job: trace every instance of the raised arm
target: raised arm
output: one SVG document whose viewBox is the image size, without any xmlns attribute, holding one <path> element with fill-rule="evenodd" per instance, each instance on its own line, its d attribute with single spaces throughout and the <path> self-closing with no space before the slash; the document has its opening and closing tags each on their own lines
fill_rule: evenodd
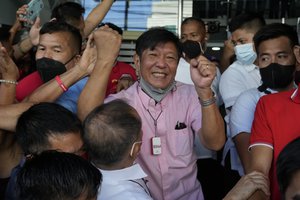
<svg viewBox="0 0 300 200">
<path fill-rule="evenodd" d="M 206 147 L 212 150 L 218 150 L 222 148 L 225 142 L 225 131 L 223 119 L 221 115 L 215 102 L 214 94 L 211 89 L 211 85 L 213 80 L 216 75 L 216 68 L 215 64 L 206 59 L 204 56 L 200 56 L 197 60 L 195 59 L 191 60 L 190 65 L 191 63 L 191 77 L 194 83 L 197 94 L 201 103 L 202 117 L 202 126 L 199 133 L 201 139 Z"/>
<path fill-rule="evenodd" d="M 8 54 L 8 53 L 1 43 L 0 44 L 0 73 L 2 77 L 1 79 L 0 90 L 0 105 L 5 105 L 14 103 L 15 97 L 16 87 L 17 81 L 19 77 L 19 73 L 18 69 L 16 65 Z"/>
<path fill-rule="evenodd" d="M 88 75 L 94 66 L 95 65 L 96 55 L 96 48 L 90 45 L 90 42 L 88 42 L 88 44 L 83 53 L 83 54 L 78 62 L 75 66 L 66 72 L 60 75 L 61 82 L 63 83 L 65 87 L 69 88 L 71 86 L 76 82 L 82 78 Z M 53 79 L 48 82 L 44 84 L 37 89 L 30 95 L 23 100 L 23 102 L 52 102 L 54 101 L 64 92 L 58 83 L 56 79 Z"/>
<path fill-rule="evenodd" d="M 84 36 L 87 37 L 91 34 L 91 33 L 99 24 L 104 18 L 107 13 L 111 7 L 114 1 L 115 0 L 102 0 L 102 2 L 100 3 L 90 12 L 85 21 Z"/>
<path fill-rule="evenodd" d="M 93 36 L 93 42 L 96 46 L 97 50 L 97 58 L 95 66 L 90 76 L 88 81 L 83 90 L 79 98 L 78 103 L 78 115 L 81 120 L 84 120 L 88 113 L 92 110 L 97 106 L 103 103 L 105 96 L 108 80 L 113 66 L 117 56 L 118 56 L 119 51 L 122 39 L 121 35 L 106 26 L 104 26 L 99 29 L 93 33 L 92 38 Z"/>
</svg>

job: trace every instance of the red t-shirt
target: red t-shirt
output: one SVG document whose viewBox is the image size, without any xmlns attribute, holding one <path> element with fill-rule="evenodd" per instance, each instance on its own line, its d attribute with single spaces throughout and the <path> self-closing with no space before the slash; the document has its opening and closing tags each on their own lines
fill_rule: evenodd
<svg viewBox="0 0 300 200">
<path fill-rule="evenodd" d="M 262 145 L 269 146 L 271 149 L 273 146 L 273 159 L 272 163 L 269 178 L 270 176 L 271 198 L 273 200 L 280 200 L 280 194 L 277 180 L 276 171 L 276 165 L 277 159 L 279 154 L 286 145 L 293 140 L 300 136 L 300 128 L 299 124 L 300 114 L 300 92 L 292 90 L 294 91 L 282 92 L 268 95 L 261 97 L 257 105 L 250 138 L 250 148 L 254 145 Z"/>
<path fill-rule="evenodd" d="M 38 72 L 36 71 L 23 78 L 23 79 L 19 81 L 18 85 L 16 87 L 16 98 L 18 101 L 22 101 L 23 99 L 29 95 L 36 89 L 43 84 L 43 82 Z"/>
<path fill-rule="evenodd" d="M 110 93 L 111 94 L 117 93 L 117 87 L 118 81 L 121 77 L 122 75 L 127 74 L 131 76 L 134 81 L 138 80 L 135 72 L 135 69 L 130 65 L 126 63 L 117 61 L 116 65 L 113 67 L 111 72 L 107 86 L 106 95 L 107 97 Z"/>
</svg>

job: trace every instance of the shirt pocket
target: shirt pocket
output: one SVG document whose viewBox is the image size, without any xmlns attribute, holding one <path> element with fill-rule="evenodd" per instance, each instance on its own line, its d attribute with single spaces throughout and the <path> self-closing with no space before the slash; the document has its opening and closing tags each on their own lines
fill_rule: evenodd
<svg viewBox="0 0 300 200">
<path fill-rule="evenodd" d="M 175 156 L 183 156 L 191 154 L 191 153 L 193 149 L 193 137 L 189 132 L 188 128 L 184 128 L 184 129 L 177 130 L 173 130 L 167 135 L 167 139 L 170 145 L 170 149 L 171 153 Z"/>
</svg>

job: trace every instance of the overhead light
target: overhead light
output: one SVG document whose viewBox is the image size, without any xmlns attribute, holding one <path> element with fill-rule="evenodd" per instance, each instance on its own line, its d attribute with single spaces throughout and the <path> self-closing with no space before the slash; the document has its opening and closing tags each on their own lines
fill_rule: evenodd
<svg viewBox="0 0 300 200">
<path fill-rule="evenodd" d="M 220 47 L 212 47 L 212 50 L 215 51 L 219 51 L 220 49 Z"/>
</svg>

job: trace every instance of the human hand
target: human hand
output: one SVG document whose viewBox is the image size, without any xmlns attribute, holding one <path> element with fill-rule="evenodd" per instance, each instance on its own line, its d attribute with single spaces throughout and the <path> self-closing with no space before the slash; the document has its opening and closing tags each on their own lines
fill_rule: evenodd
<svg viewBox="0 0 300 200">
<path fill-rule="evenodd" d="M 192 81 L 193 81 L 196 88 L 197 89 L 210 89 L 210 87 L 216 75 L 216 64 L 210 61 L 205 57 L 201 55 L 196 59 L 194 59 L 190 60 L 190 70 Z"/>
<path fill-rule="evenodd" d="M 97 60 L 101 61 L 102 62 L 109 62 L 114 63 L 119 53 L 120 48 L 122 40 L 122 36 L 117 32 L 105 25 L 101 27 L 92 33 L 93 34 L 94 44 L 96 45 L 97 51 Z"/>
<path fill-rule="evenodd" d="M 28 19 L 26 18 L 25 17 L 27 13 L 28 5 L 26 4 L 22 6 L 16 11 L 16 22 L 19 22 L 21 26 L 21 23 L 28 22 Z"/>
<path fill-rule="evenodd" d="M 134 82 L 134 81 L 130 75 L 128 76 L 121 77 L 118 81 L 117 88 L 117 93 L 124 89 L 126 89 L 130 87 Z"/>
<path fill-rule="evenodd" d="M 2 74 L 2 79 L 16 81 L 19 77 L 19 71 L 16 65 L 9 55 L 6 49 L 2 46 L 1 41 L 0 43 L 0 74 Z"/>
<path fill-rule="evenodd" d="M 236 200 L 234 199 L 241 200 L 246 200 L 250 197 L 251 197 L 253 193 L 257 190 L 261 190 L 268 196 L 270 195 L 269 188 L 269 184 L 268 177 L 263 174 L 263 173 L 255 171 L 243 176 L 238 182 L 230 191 L 225 197 L 223 200 Z"/>
<path fill-rule="evenodd" d="M 96 47 L 93 42 L 93 37 L 92 33 L 89 37 L 85 48 L 79 62 L 78 67 L 85 72 L 85 75 L 89 75 L 93 70 L 97 57 L 97 51 Z"/>
<path fill-rule="evenodd" d="M 37 17 L 33 25 L 30 29 L 29 35 L 32 45 L 37 46 L 39 43 L 39 32 L 41 28 L 40 22 L 40 18 L 38 17 Z"/>
</svg>

